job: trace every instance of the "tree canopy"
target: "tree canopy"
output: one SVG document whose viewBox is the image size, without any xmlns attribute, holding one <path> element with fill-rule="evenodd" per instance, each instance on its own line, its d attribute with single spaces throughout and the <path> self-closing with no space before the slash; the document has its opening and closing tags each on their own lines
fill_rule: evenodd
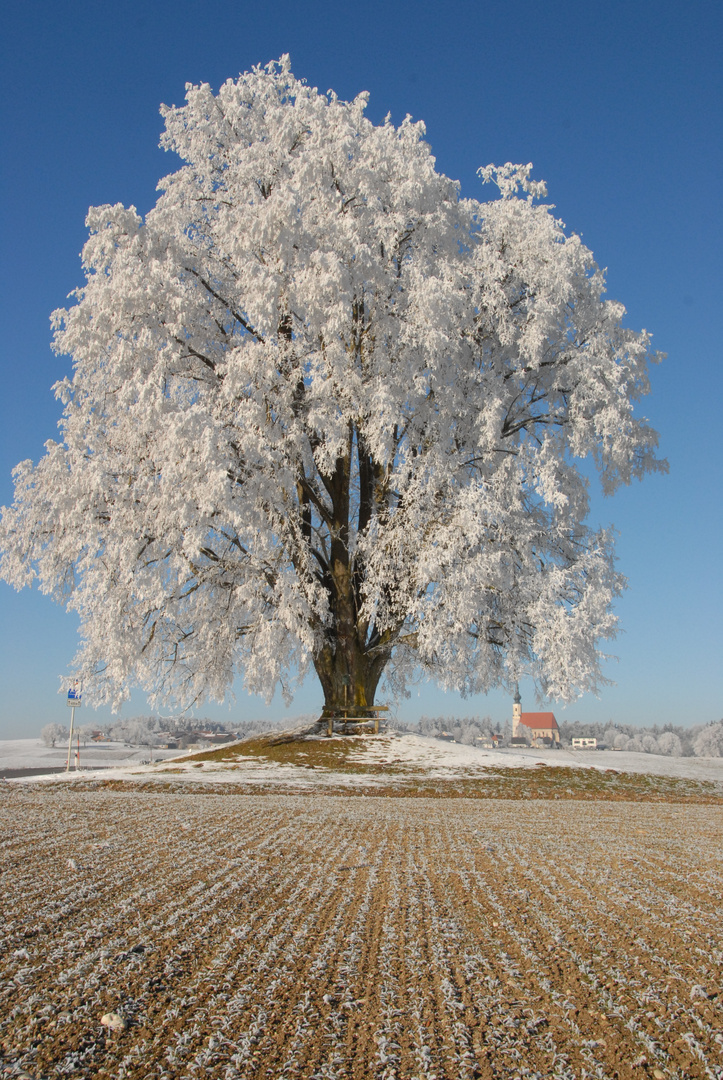
<svg viewBox="0 0 723 1080">
<path fill-rule="evenodd" d="M 2 575 L 17 588 L 32 581 L 80 614 L 82 642 L 76 662 L 92 700 L 119 703 L 135 681 L 157 698 L 188 704 L 225 696 L 238 673 L 252 692 L 286 691 L 313 664 L 330 707 L 340 704 L 344 685 L 357 706 L 371 705 L 382 674 L 397 693 L 420 671 L 468 693 L 532 676 L 543 694 L 568 699 L 600 682 L 600 641 L 615 635 L 612 602 L 624 583 L 614 568 L 612 535 L 587 527 L 588 491 L 582 460 L 593 459 L 606 492 L 665 465 L 655 458 L 656 434 L 632 409 L 648 388 L 649 335 L 623 328 L 624 307 L 603 298 L 605 280 L 590 251 L 555 218 L 527 165 L 481 168 L 481 179 L 497 183 L 501 197 L 485 202 L 461 197 L 459 185 L 437 171 L 421 122 L 372 124 L 365 116 L 367 94 L 347 103 L 296 80 L 286 58 L 226 82 L 215 96 L 208 85 L 188 86 L 186 106 L 161 109 L 167 126 L 161 142 L 185 163 L 161 182 L 159 200 L 143 221 L 133 206 L 91 208 L 83 257 L 86 280 L 69 309 L 54 313 L 55 349 L 73 357 L 73 375 L 54 388 L 64 405 L 61 441 L 48 443 L 42 461 L 17 466 L 15 504 L 2 512 Z"/>
</svg>

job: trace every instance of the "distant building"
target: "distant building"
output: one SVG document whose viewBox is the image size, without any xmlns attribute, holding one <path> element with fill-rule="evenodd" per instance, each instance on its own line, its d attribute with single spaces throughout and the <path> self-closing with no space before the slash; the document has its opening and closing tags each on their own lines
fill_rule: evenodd
<svg viewBox="0 0 723 1080">
<path fill-rule="evenodd" d="M 559 728 L 553 712 L 522 712 L 519 688 L 517 686 L 513 706 L 512 731 L 512 745 L 521 745 L 520 740 L 525 737 L 519 729 L 524 727 L 530 734 L 533 745 L 541 745 L 546 742 L 553 744 L 560 744 Z"/>
<path fill-rule="evenodd" d="M 533 733 L 533 744 L 545 740 L 560 744 L 559 728 L 553 712 L 522 712 L 521 717 L 521 724 Z"/>
<path fill-rule="evenodd" d="M 571 740 L 572 749 L 597 749 L 597 739 L 593 737 L 578 737 Z"/>
<path fill-rule="evenodd" d="M 194 733 L 185 733 L 180 736 L 177 741 L 177 748 L 184 749 L 194 748 L 203 745 L 205 741 L 199 737 L 197 733 L 193 732 Z"/>
</svg>

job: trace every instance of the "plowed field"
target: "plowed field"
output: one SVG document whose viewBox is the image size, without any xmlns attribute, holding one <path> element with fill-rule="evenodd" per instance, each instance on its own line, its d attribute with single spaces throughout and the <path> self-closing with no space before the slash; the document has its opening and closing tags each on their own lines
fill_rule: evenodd
<svg viewBox="0 0 723 1080">
<path fill-rule="evenodd" d="M 0 972 L 0 1072 L 45 1077 L 174 1078 L 438 1078 L 723 1078 L 723 813 L 719 807 L 636 803 L 217 794 L 9 787 L 0 793 L 2 908 Z M 100 1026 L 100 1017 L 111 1010 L 123 1016 L 128 1028 L 115 1034 Z"/>
</svg>

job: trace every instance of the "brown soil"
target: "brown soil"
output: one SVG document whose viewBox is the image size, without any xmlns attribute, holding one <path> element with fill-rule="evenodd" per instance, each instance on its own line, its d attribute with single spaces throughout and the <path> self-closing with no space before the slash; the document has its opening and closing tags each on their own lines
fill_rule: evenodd
<svg viewBox="0 0 723 1080">
<path fill-rule="evenodd" d="M 460 1078 L 723 1078 L 723 910 L 723 815 L 719 807 L 615 802 L 348 798 L 286 795 L 204 797 L 201 792 L 83 790 L 10 784 L 0 791 L 1 950 L 0 959 L 0 1073 L 134 1080 L 189 1078 L 456 1080 Z M 124 1033 L 107 1033 L 99 1021 L 107 1011 L 117 1011 L 129 1024 Z"/>
</svg>

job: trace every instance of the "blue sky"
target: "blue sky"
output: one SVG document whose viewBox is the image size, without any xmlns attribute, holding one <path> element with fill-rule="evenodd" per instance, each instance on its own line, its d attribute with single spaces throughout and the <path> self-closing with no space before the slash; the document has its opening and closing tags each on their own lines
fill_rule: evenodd
<svg viewBox="0 0 723 1080">
<path fill-rule="evenodd" d="M 213 88 L 242 71 L 290 52 L 295 74 L 346 99 L 370 90 L 370 118 L 424 119 L 440 171 L 461 181 L 463 194 L 482 195 L 475 169 L 490 162 L 533 162 L 567 228 L 580 233 L 608 274 L 608 295 L 625 303 L 630 327 L 648 329 L 668 358 L 653 374 L 653 392 L 643 409 L 658 429 L 671 472 L 592 503 L 592 521 L 617 526 L 619 567 L 631 584 L 617 608 L 624 632 L 612 647 L 619 659 L 607 668 L 617 685 L 557 713 L 569 719 L 693 724 L 723 717 L 721 513 L 721 290 L 723 241 L 720 210 L 723 10 L 718 3 L 578 2 L 477 2 L 353 4 L 168 0 L 115 3 L 25 0 L 4 10 L 0 79 L 2 86 L 0 361 L 4 391 L 0 400 L 0 504 L 12 501 L 11 469 L 20 459 L 41 457 L 44 440 L 55 436 L 59 410 L 49 387 L 68 370 L 68 360 L 51 354 L 48 316 L 82 280 L 79 257 L 88 205 L 122 202 L 145 213 L 155 203 L 155 183 L 176 164 L 156 147 L 162 127 L 158 104 L 182 104 L 185 82 L 209 82 Z M 55 690 L 76 649 L 76 621 L 36 592 L 17 593 L 0 583 L 0 738 L 29 736 L 66 711 Z M 423 683 L 398 707 L 399 716 L 488 714 L 503 721 L 511 707 L 500 693 L 465 701 Z M 267 714 L 264 703 L 239 691 L 233 708 L 210 706 L 202 712 L 230 721 Z M 311 679 L 291 706 L 290 714 L 318 709 L 322 696 Z M 127 711 L 146 711 L 139 692 Z M 531 688 L 522 686 L 523 702 L 532 706 Z M 269 715 L 286 711 L 276 700 Z"/>
</svg>

